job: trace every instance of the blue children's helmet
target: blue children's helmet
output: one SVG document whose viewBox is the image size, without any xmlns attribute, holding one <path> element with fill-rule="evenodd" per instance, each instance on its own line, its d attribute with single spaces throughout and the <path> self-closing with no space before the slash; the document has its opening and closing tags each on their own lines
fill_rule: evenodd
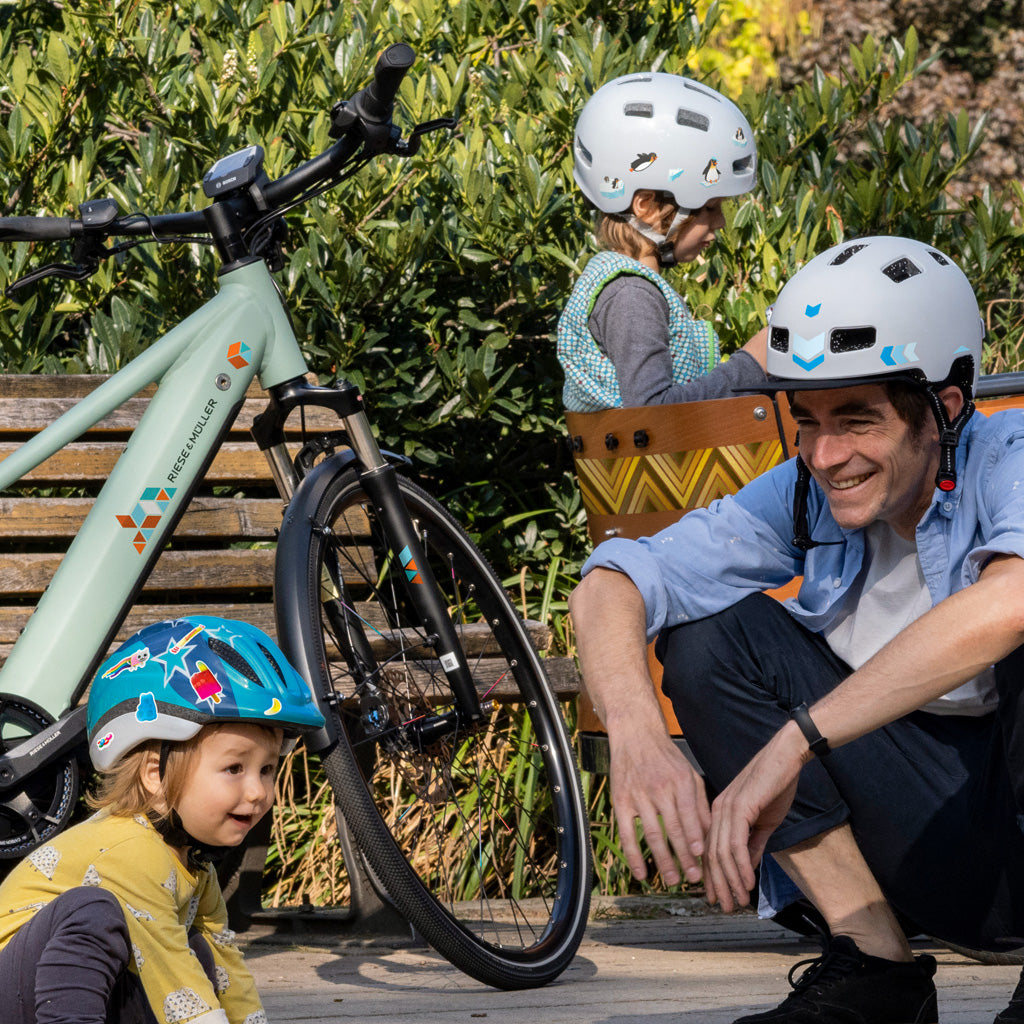
<svg viewBox="0 0 1024 1024">
<path fill-rule="evenodd" d="M 316 730 L 325 724 L 305 681 L 290 665 L 274 642 L 262 631 L 245 623 L 203 615 L 150 624 L 125 643 L 101 665 L 89 693 L 87 722 L 90 756 L 96 768 L 105 770 L 138 745 L 150 739 L 181 741 L 193 737 L 206 723 L 245 722 L 283 729 L 288 736 Z"/>
</svg>

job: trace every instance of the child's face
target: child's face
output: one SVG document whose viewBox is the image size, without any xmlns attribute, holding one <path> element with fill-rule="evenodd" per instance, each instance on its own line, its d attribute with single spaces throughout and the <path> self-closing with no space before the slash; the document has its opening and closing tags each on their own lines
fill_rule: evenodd
<svg viewBox="0 0 1024 1024">
<path fill-rule="evenodd" d="M 201 739 L 196 759 L 176 808 L 186 830 L 196 839 L 205 844 L 217 846 L 236 846 L 272 806 L 274 798 L 274 783 L 282 742 L 282 732 L 250 724 L 234 723 L 208 729 Z"/>
<path fill-rule="evenodd" d="M 717 230 L 724 226 L 725 220 L 722 211 L 722 198 L 716 198 L 708 201 L 705 206 L 693 213 L 681 226 L 674 239 L 674 252 L 678 263 L 692 262 L 714 241 Z"/>
</svg>

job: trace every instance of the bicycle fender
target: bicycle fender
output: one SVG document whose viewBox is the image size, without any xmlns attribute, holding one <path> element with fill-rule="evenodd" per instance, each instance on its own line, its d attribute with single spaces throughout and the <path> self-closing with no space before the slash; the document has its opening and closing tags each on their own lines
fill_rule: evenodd
<svg viewBox="0 0 1024 1024">
<path fill-rule="evenodd" d="M 327 488 L 338 476 L 350 472 L 356 475 L 363 466 L 350 448 L 333 453 L 315 466 L 300 483 L 285 511 L 279 534 L 275 561 L 274 604 L 278 644 L 292 665 L 313 688 L 315 698 L 320 705 L 327 698 L 318 692 L 317 681 L 328 678 L 325 651 L 309 651 L 303 647 L 297 623 L 307 604 L 304 588 L 310 585 L 306 565 L 314 519 Z M 331 716 L 325 716 L 328 724 L 325 728 L 306 738 L 306 745 L 313 750 L 323 749 L 339 740 L 331 724 Z M 400 470 L 411 467 L 411 460 L 393 452 L 381 451 L 388 463 Z"/>
</svg>

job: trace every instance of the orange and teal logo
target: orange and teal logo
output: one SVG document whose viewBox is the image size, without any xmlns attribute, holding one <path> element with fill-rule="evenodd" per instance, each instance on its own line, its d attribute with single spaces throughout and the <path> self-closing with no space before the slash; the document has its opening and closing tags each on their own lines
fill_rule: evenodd
<svg viewBox="0 0 1024 1024">
<path fill-rule="evenodd" d="M 248 357 L 251 352 L 250 347 L 241 342 L 235 342 L 230 345 L 228 349 L 227 356 L 228 362 L 237 369 L 241 369 L 249 365 L 250 361 Z"/>
<path fill-rule="evenodd" d="M 422 584 L 423 580 L 408 546 L 399 554 L 399 558 L 403 567 L 406 572 L 408 581 L 415 584 Z"/>
<path fill-rule="evenodd" d="M 148 487 L 143 491 L 135 508 L 130 515 L 116 515 L 117 520 L 123 528 L 135 530 L 134 545 L 138 552 L 142 553 L 164 514 L 177 488 Z"/>
</svg>

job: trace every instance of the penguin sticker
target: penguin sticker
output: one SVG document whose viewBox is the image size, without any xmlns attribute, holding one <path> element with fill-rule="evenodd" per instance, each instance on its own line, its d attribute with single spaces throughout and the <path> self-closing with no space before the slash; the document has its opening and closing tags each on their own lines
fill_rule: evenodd
<svg viewBox="0 0 1024 1024">
<path fill-rule="evenodd" d="M 635 160 L 630 163 L 630 172 L 636 172 L 645 170 L 651 166 L 657 159 L 657 154 L 653 153 L 640 153 Z"/>
<path fill-rule="evenodd" d="M 742 128 L 738 126 L 734 134 L 734 143 L 738 146 L 745 147 L 748 141 Z"/>
<path fill-rule="evenodd" d="M 625 186 L 623 180 L 617 177 L 613 177 L 605 176 L 600 190 L 601 195 L 607 198 L 619 198 L 624 196 L 625 192 Z"/>
<path fill-rule="evenodd" d="M 711 158 L 701 174 L 706 185 L 711 186 L 717 184 L 720 178 L 720 173 L 718 169 L 718 164 L 717 159 Z"/>
</svg>

